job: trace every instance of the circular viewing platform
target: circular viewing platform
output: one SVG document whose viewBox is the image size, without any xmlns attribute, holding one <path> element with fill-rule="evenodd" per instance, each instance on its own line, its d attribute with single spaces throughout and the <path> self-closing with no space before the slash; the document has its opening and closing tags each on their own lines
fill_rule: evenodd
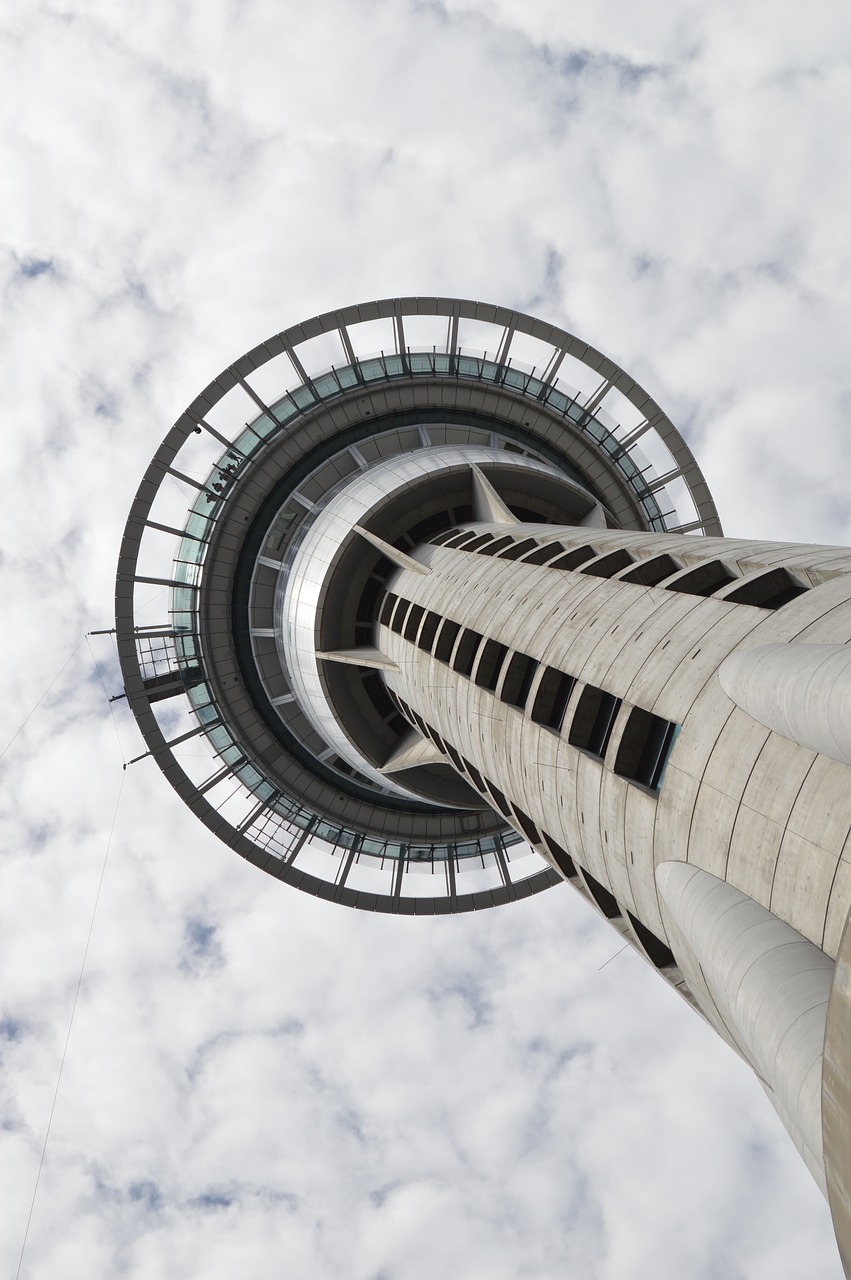
<svg viewBox="0 0 851 1280">
<path fill-rule="evenodd" d="M 183 800 L 219 838 L 265 871 L 313 894 L 367 910 L 424 915 L 479 909 L 536 893 L 560 878 L 494 811 L 461 794 L 418 798 L 356 763 L 304 710 L 276 632 L 275 597 L 322 507 L 380 464 L 404 469 L 429 452 L 459 450 L 559 476 L 566 492 L 584 492 L 604 527 L 700 535 L 722 532 L 708 488 L 687 445 L 653 399 L 612 361 L 563 330 L 505 308 L 453 299 L 415 298 L 371 302 L 319 316 L 278 334 L 224 370 L 191 404 L 163 439 L 140 485 L 124 532 L 116 586 L 116 631 L 125 689 L 148 750 Z M 434 499 L 393 528 L 392 544 L 404 552 L 472 517 L 467 494 L 447 487 L 444 502 Z M 356 644 L 368 644 L 393 563 L 364 539 L 353 623 Z M 360 670 L 363 698 L 391 730 L 397 713 L 377 670 Z M 519 519 L 552 519 L 544 496 L 521 503 Z"/>
</svg>

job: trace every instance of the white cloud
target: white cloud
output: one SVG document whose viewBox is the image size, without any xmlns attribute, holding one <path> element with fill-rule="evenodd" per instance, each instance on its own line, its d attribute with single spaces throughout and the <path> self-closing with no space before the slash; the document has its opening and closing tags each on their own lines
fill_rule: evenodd
<svg viewBox="0 0 851 1280">
<path fill-rule="evenodd" d="M 267 335 L 323 309 L 385 294 L 446 292 L 515 304 L 570 327 L 626 365 L 689 433 L 730 533 L 839 542 L 849 539 L 847 413 L 848 16 L 838 3 L 819 3 L 806 23 L 790 5 L 588 6 L 502 1 L 484 5 L 224 3 L 24 8 L 6 21 L 2 131 L 4 431 L 5 718 L 9 738 L 88 627 L 109 625 L 118 538 L 142 469 L 171 421 L 217 371 Z M 827 1209 L 748 1071 L 629 953 L 600 968 L 621 944 L 565 889 L 482 916 L 432 922 L 365 917 L 289 892 L 214 843 L 146 761 L 129 770 L 22 1275 L 39 1276 L 350 1276 L 357 1280 L 580 1275 L 591 1279 L 840 1276 Z M 4 855 L 0 867 L 0 1124 L 0 1253 L 15 1267 L 120 773 L 114 730 L 85 646 L 3 760 Z M 115 706 L 125 759 L 142 749 L 120 703 Z M 93 641 L 111 692 L 119 690 L 108 639 Z"/>
</svg>

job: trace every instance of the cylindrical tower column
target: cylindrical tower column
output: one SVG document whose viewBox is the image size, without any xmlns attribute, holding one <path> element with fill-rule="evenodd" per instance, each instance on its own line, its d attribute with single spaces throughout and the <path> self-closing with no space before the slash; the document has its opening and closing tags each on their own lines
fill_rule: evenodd
<svg viewBox="0 0 851 1280">
<path fill-rule="evenodd" d="M 414 915 L 480 910 L 568 881 L 682 994 L 756 1071 L 820 1185 L 827 1187 L 844 1256 L 851 1256 L 851 1086 L 842 1064 L 847 1035 L 849 944 L 840 945 L 851 905 L 851 750 L 846 723 L 851 697 L 851 553 L 845 549 L 725 538 L 698 463 L 658 405 L 615 363 L 566 332 L 510 310 L 456 299 L 388 299 L 313 318 L 248 353 L 205 388 L 166 436 L 138 489 L 122 544 L 116 591 L 116 629 L 127 695 L 151 755 L 196 814 L 240 854 L 295 887 L 360 909 Z M 170 612 L 153 618 L 143 608 L 153 583 L 170 588 Z M 209 754 L 193 773 L 173 751 L 190 736 Z M 173 510 L 182 485 L 190 513 Z"/>
</svg>

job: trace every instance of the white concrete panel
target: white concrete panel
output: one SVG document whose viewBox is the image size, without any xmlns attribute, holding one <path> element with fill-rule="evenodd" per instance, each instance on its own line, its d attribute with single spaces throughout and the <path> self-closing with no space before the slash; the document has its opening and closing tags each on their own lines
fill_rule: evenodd
<svg viewBox="0 0 851 1280">
<path fill-rule="evenodd" d="M 851 910 L 851 862 L 843 857 L 838 863 L 829 898 L 825 924 L 825 933 L 822 945 L 826 953 L 836 958 L 838 954 L 841 941 Z"/>
<path fill-rule="evenodd" d="M 833 645 L 808 643 L 765 644 L 739 650 L 724 661 L 719 670 L 719 678 L 728 695 L 752 717 L 792 740 L 844 763 L 851 764 L 851 644 Z"/>
<path fill-rule="evenodd" d="M 770 902 L 772 912 L 795 928 L 816 945 L 823 946 L 830 900 L 837 876 L 838 856 L 792 832 L 786 830 L 779 851 Z"/>
</svg>

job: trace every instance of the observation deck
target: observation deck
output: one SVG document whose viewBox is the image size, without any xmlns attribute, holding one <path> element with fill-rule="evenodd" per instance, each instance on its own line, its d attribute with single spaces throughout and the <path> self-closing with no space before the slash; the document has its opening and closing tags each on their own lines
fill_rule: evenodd
<svg viewBox="0 0 851 1280">
<path fill-rule="evenodd" d="M 639 531 L 718 535 L 722 532 L 708 488 L 684 440 L 649 395 L 611 360 L 563 330 L 507 308 L 454 299 L 412 298 L 373 302 L 327 313 L 278 334 L 228 367 L 198 396 L 165 436 L 141 482 L 124 532 L 116 586 L 116 630 L 125 689 L 146 746 L 182 799 L 217 836 L 263 870 L 312 894 L 363 909 L 416 915 L 477 910 L 538 892 L 561 879 L 497 813 L 461 783 L 427 769 L 403 779 L 349 748 L 315 712 L 280 626 L 283 595 L 310 580 L 303 552 L 334 502 L 343 514 L 355 493 L 389 476 L 384 505 L 362 498 L 352 506 L 348 558 L 331 615 L 348 620 L 332 646 L 362 655 L 375 635 L 379 610 L 399 558 L 474 516 L 471 465 L 494 477 L 517 519 Z M 327 677 L 390 754 L 408 729 L 384 686 L 380 664 L 365 665 L 355 657 L 348 672 Z M 353 531 L 364 520 L 373 540 Z"/>
</svg>

